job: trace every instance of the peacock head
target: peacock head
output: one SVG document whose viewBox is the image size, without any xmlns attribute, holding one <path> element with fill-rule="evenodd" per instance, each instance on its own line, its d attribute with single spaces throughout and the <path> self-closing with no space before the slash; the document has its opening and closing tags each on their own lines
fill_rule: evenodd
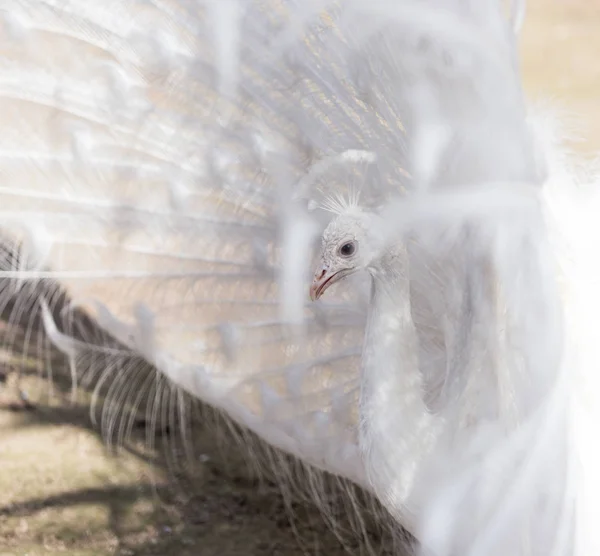
<svg viewBox="0 0 600 556">
<path fill-rule="evenodd" d="M 319 264 L 315 273 L 310 290 L 310 296 L 313 301 L 318 300 L 330 286 L 355 273 L 364 270 L 369 270 L 377 258 L 377 254 L 381 251 L 375 234 L 377 214 L 366 211 L 357 206 L 352 206 L 339 213 L 328 225 L 323 232 Z"/>
</svg>

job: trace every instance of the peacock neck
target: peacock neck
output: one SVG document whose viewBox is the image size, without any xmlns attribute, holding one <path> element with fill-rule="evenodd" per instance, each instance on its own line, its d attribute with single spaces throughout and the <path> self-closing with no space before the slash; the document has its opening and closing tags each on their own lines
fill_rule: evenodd
<svg viewBox="0 0 600 556">
<path fill-rule="evenodd" d="M 371 483 L 393 513 L 403 512 L 408 504 L 420 460 L 429 452 L 436 435 L 437 422 L 424 403 L 422 377 L 419 368 L 416 331 L 411 316 L 407 259 L 405 250 L 395 249 L 378 262 L 377 266 L 371 269 L 372 281 L 370 311 L 366 332 L 363 354 L 360 405 L 361 418 L 360 435 L 360 446 Z"/>
</svg>

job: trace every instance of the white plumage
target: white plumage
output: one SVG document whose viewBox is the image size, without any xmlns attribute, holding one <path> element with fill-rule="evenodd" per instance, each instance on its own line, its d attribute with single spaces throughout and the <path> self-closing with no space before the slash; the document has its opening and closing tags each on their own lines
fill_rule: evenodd
<svg viewBox="0 0 600 556">
<path fill-rule="evenodd" d="M 0 300 L 4 317 L 29 331 L 43 327 L 55 345 L 69 357 L 74 379 L 79 379 L 91 351 L 103 355 L 139 354 L 185 391 L 220 409 L 276 447 L 373 491 L 396 519 L 436 555 L 594 554 L 593 527 L 585 526 L 595 497 L 584 498 L 572 466 L 582 453 L 588 487 L 596 482 L 587 429 L 595 419 L 571 393 L 594 378 L 596 336 L 580 307 L 599 308 L 594 291 L 594 197 L 575 191 L 576 177 L 547 132 L 534 126 L 522 96 L 513 32 L 498 0 L 301 0 L 29 0 L 4 0 L 1 5 L 0 104 L 3 132 L 0 138 L 0 225 L 5 235 Z M 360 228 L 360 242 L 371 247 L 361 265 L 373 274 L 373 293 L 357 273 L 314 304 L 307 298 L 311 276 L 332 261 L 316 263 L 312 254 L 331 215 L 317 207 L 344 212 L 325 232 L 323 248 L 356 232 L 356 215 L 378 215 Z M 578 515 L 575 530 L 573 504 L 588 504 Z M 512 20 L 518 26 L 521 3 L 515 3 Z M 344 221 L 347 195 L 353 217 Z M 560 269 L 566 244 L 571 260 Z M 95 330 L 82 307 L 106 333 Z M 68 303 L 53 281 L 68 291 Z"/>
</svg>

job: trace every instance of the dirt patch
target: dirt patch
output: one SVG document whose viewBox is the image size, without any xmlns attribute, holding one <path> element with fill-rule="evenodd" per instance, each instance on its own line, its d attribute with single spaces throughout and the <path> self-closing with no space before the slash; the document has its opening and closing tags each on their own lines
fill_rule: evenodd
<svg viewBox="0 0 600 556">
<path fill-rule="evenodd" d="M 51 402 L 34 394 L 34 410 L 0 409 L 0 556 L 43 555 L 61 553 L 72 555 L 131 555 L 226 556 L 326 554 L 333 556 L 345 553 L 341 544 L 325 526 L 318 512 L 309 506 L 297 507 L 294 521 L 277 486 L 259 481 L 240 463 L 223 461 L 223 450 L 217 439 L 208 434 L 193 436 L 198 457 L 191 472 L 177 475 L 141 443 L 131 442 L 129 448 L 117 455 L 110 452 L 91 425 L 85 403 L 72 404 L 60 391 Z M 21 383 L 29 394 L 47 389 L 47 382 L 29 377 Z M 238 454 L 232 453 L 230 458 L 239 460 Z"/>
</svg>

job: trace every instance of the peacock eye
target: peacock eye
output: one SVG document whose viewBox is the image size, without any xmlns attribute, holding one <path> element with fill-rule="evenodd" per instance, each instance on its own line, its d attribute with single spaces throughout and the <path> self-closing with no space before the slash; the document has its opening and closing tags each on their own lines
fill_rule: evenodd
<svg viewBox="0 0 600 556">
<path fill-rule="evenodd" d="M 349 257 L 353 255 L 356 251 L 356 243 L 353 241 L 345 243 L 340 247 L 339 251 L 340 255 L 344 257 Z"/>
</svg>

